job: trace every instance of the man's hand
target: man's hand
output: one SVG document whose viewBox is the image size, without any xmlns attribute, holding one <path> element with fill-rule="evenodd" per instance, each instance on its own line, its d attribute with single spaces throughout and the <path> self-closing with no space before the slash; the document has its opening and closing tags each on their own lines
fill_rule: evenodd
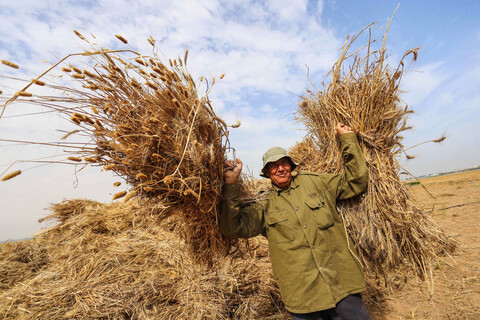
<svg viewBox="0 0 480 320">
<path fill-rule="evenodd" d="M 349 132 L 353 132 L 353 130 L 348 126 L 341 123 L 337 123 L 336 128 L 335 126 L 336 136 L 338 137 L 344 134 Z"/>
<path fill-rule="evenodd" d="M 240 174 L 242 169 L 243 164 L 241 160 L 237 158 L 236 162 L 232 160 L 227 160 L 225 163 L 224 180 L 226 184 L 232 184 L 237 183 Z"/>
</svg>

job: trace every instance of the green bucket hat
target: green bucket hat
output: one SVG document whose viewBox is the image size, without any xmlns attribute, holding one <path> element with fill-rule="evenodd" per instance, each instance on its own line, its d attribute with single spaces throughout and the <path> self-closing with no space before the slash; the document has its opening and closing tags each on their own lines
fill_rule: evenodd
<svg viewBox="0 0 480 320">
<path fill-rule="evenodd" d="M 262 157 L 263 163 L 263 167 L 260 174 L 261 177 L 267 177 L 264 173 L 264 169 L 266 168 L 267 164 L 271 162 L 275 162 L 280 159 L 285 157 L 289 160 L 291 167 L 292 172 L 298 165 L 297 163 L 293 162 L 292 158 L 287 154 L 286 150 L 280 147 L 272 147 L 266 151 Z"/>
</svg>

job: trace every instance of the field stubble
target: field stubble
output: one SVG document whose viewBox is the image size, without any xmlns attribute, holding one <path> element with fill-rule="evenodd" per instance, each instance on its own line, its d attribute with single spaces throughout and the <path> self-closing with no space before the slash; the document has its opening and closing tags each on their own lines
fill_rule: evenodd
<svg viewBox="0 0 480 320">
<path fill-rule="evenodd" d="M 443 230 L 458 242 L 458 249 L 449 257 L 441 257 L 439 263 L 432 265 L 428 287 L 423 283 L 413 279 L 409 281 L 401 291 L 388 296 L 385 306 L 389 311 L 380 318 L 374 317 L 378 319 L 394 320 L 405 319 L 480 319 L 480 174 L 480 170 L 464 172 L 423 179 L 419 185 L 413 185 L 408 188 L 411 194 L 426 211 L 430 213 Z"/>
</svg>

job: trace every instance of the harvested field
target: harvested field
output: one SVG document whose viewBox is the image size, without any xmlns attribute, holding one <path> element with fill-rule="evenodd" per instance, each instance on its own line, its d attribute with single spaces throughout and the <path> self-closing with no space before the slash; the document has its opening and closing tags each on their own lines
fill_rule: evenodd
<svg viewBox="0 0 480 320">
<path fill-rule="evenodd" d="M 430 211 L 434 220 L 450 235 L 459 243 L 458 247 L 451 257 L 446 257 L 437 265 L 433 266 L 431 273 L 431 288 L 416 280 L 411 280 L 399 291 L 386 297 L 385 306 L 388 312 L 374 318 L 387 320 L 412 319 L 418 320 L 435 319 L 480 319 L 480 174 L 480 170 L 458 173 L 419 180 L 422 184 L 410 186 L 409 191 L 417 200 L 424 210 Z"/>
</svg>

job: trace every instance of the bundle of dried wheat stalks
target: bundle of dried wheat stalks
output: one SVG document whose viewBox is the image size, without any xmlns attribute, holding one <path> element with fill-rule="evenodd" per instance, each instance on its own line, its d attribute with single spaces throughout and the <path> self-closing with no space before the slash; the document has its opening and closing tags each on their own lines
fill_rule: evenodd
<svg viewBox="0 0 480 320">
<path fill-rule="evenodd" d="M 358 55 L 360 51 L 350 54 L 350 47 L 361 33 L 345 42 L 339 58 L 330 72 L 331 82 L 321 91 L 307 91 L 298 104 L 298 119 L 306 125 L 308 132 L 304 139 L 290 150 L 294 159 L 302 164 L 304 168 L 317 172 L 340 173 L 343 169 L 342 156 L 335 138 L 334 125 L 338 122 L 350 125 L 356 133 L 366 159 L 369 173 L 369 182 L 368 189 L 364 195 L 341 203 L 339 209 L 350 235 L 358 248 L 360 259 L 370 277 L 376 278 L 384 276 L 388 284 L 388 275 L 402 273 L 405 267 L 423 276 L 429 264 L 438 253 L 451 251 L 455 246 L 454 241 L 443 233 L 429 215 L 415 204 L 405 185 L 400 179 L 401 168 L 397 161 L 397 156 L 404 151 L 401 132 L 411 128 L 406 125 L 407 114 L 411 112 L 406 105 L 401 103 L 399 84 L 403 74 L 404 59 L 411 54 L 416 61 L 418 49 L 408 50 L 401 60 L 398 67 L 392 71 L 386 63 L 385 34 L 381 48 L 377 52 L 372 49 L 374 42 L 369 38 L 363 58 Z M 433 142 L 441 142 L 442 138 Z"/>
<path fill-rule="evenodd" d="M 14 101 L 38 105 L 45 111 L 52 110 L 63 115 L 78 127 L 63 136 L 61 142 L 51 144 L 66 149 L 65 159 L 56 162 L 80 165 L 102 166 L 104 170 L 112 171 L 127 183 L 130 189 L 115 193 L 113 199 L 139 197 L 179 208 L 175 213 L 182 217 L 184 230 L 182 234 L 190 249 L 200 261 L 207 261 L 216 253 L 225 253 L 232 241 L 221 237 L 216 226 L 217 206 L 220 200 L 225 150 L 228 145 L 227 126 L 213 111 L 208 95 L 216 78 L 210 83 L 202 77 L 199 82 L 206 85 L 205 94 L 201 97 L 197 84 L 186 69 L 188 50 L 183 58 L 171 59 L 166 66 L 157 55 L 145 56 L 130 50 L 117 50 L 95 49 L 77 54 L 68 55 L 31 82 L 6 102 L 4 108 Z M 49 96 L 33 95 L 28 89 L 36 84 L 61 91 L 60 96 Z M 75 82 L 59 85 L 45 80 L 46 76 L 61 68 L 61 72 Z M 82 68 L 67 62 L 75 56 L 89 57 Z M 18 169 L 2 178 L 6 181 L 21 173 Z M 126 44 L 127 40 L 117 34 L 118 39 Z M 83 35 L 74 31 L 83 40 L 89 42 Z M 150 45 L 155 46 L 154 40 L 149 37 Z M 72 138 L 78 141 L 68 143 Z"/>
</svg>

